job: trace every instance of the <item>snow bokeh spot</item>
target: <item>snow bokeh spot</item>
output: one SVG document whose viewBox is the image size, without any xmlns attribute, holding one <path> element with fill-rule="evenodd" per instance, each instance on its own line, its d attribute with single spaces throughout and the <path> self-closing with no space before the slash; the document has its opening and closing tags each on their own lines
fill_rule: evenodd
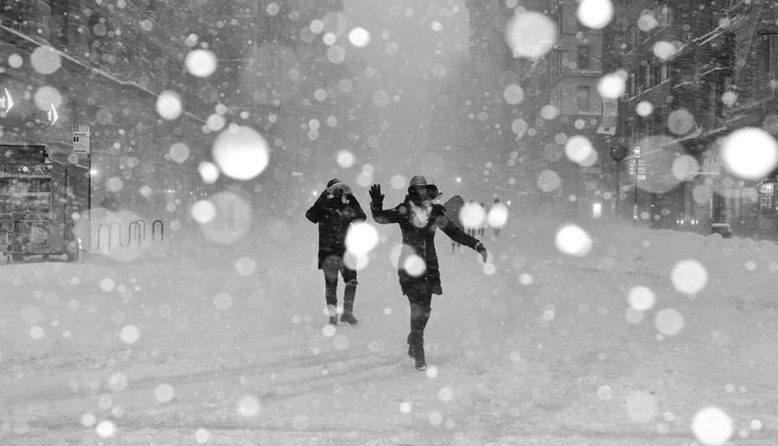
<svg viewBox="0 0 778 446">
<path fill-rule="evenodd" d="M 588 167 L 592 166 L 597 162 L 598 158 L 597 154 L 588 138 L 580 135 L 575 135 L 567 140 L 565 147 L 565 153 L 568 159 L 584 167 Z"/>
<path fill-rule="evenodd" d="M 108 438 L 112 437 L 116 434 L 117 428 L 113 422 L 109 420 L 104 420 L 99 422 L 96 426 L 95 430 L 98 436 L 102 438 Z"/>
<path fill-rule="evenodd" d="M 583 257 L 589 254 L 592 248 L 593 244 L 592 240 L 588 233 L 579 226 L 572 224 L 568 224 L 559 229 L 555 238 L 555 244 L 558 250 L 565 254 L 577 257 Z"/>
<path fill-rule="evenodd" d="M 128 381 L 126 375 L 118 372 L 113 374 L 109 377 L 108 384 L 107 382 L 108 387 L 111 391 L 116 393 L 124 391 L 128 386 Z"/>
<path fill-rule="evenodd" d="M 210 76 L 216 69 L 217 65 L 217 59 L 214 53 L 205 49 L 197 49 L 189 52 L 186 56 L 185 61 L 185 65 L 187 69 L 192 75 L 203 78 Z"/>
<path fill-rule="evenodd" d="M 692 295 L 699 293 L 707 284 L 708 280 L 708 274 L 706 269 L 700 262 L 690 259 L 678 261 L 673 268 L 671 274 L 671 280 L 676 289 L 682 293 Z"/>
<path fill-rule="evenodd" d="M 266 140 L 254 129 L 244 126 L 230 126 L 219 134 L 213 144 L 212 153 L 214 160 L 224 174 L 238 180 L 248 180 L 254 178 L 264 171 L 269 161 L 269 149 Z"/>
<path fill-rule="evenodd" d="M 505 204 L 501 203 L 494 203 L 491 207 L 488 213 L 487 218 L 488 225 L 493 228 L 501 228 L 505 226 L 507 222 L 509 216 L 509 212 L 508 208 Z"/>
<path fill-rule="evenodd" d="M 364 28 L 360 27 L 355 27 L 349 32 L 348 37 L 349 40 L 352 45 L 358 48 L 364 48 L 370 43 L 371 39 L 370 33 Z"/>
<path fill-rule="evenodd" d="M 23 64 L 23 59 L 19 54 L 15 53 L 9 56 L 7 60 L 10 67 L 16 69 L 21 68 Z"/>
<path fill-rule="evenodd" d="M 355 156 L 351 151 L 343 149 L 345 150 L 339 150 L 336 155 L 336 160 L 338 165 L 343 169 L 347 169 L 353 166 L 355 162 Z"/>
<path fill-rule="evenodd" d="M 43 75 L 48 75 L 57 71 L 61 66 L 61 56 L 57 51 L 50 47 L 43 46 L 39 46 L 35 48 L 30 56 L 30 61 L 31 65 L 36 72 Z"/>
<path fill-rule="evenodd" d="M 172 145 L 169 150 L 168 155 L 170 159 L 179 164 L 183 164 L 189 157 L 190 153 L 190 149 L 186 144 L 181 142 L 177 142 Z"/>
<path fill-rule="evenodd" d="M 647 117 L 653 112 L 654 108 L 652 103 L 648 101 L 642 101 L 637 104 L 636 109 L 636 113 L 642 117 Z"/>
<path fill-rule="evenodd" d="M 620 70 L 607 74 L 601 78 L 597 84 L 597 91 L 603 98 L 610 99 L 617 99 L 624 95 L 627 90 L 627 80 L 628 76 L 626 71 L 622 70 Z"/>
<path fill-rule="evenodd" d="M 30 328 L 29 332 L 30 336 L 33 340 L 39 340 L 45 337 L 45 331 L 41 326 L 35 325 Z"/>
<path fill-rule="evenodd" d="M 175 393 L 174 389 L 171 385 L 167 384 L 161 384 L 156 387 L 154 392 L 156 400 L 161 403 L 166 403 L 171 401 L 174 397 Z"/>
<path fill-rule="evenodd" d="M 348 251 L 356 256 L 365 256 L 377 246 L 379 239 L 379 235 L 377 229 L 371 224 L 362 222 L 360 223 L 353 223 L 348 229 L 345 241 L 346 245 Z"/>
<path fill-rule="evenodd" d="M 683 108 L 675 109 L 669 114 L 667 124 L 668 128 L 673 134 L 681 136 L 688 134 L 695 126 L 695 119 L 691 112 Z"/>
<path fill-rule="evenodd" d="M 138 341 L 140 335 L 140 331 L 138 327 L 134 325 L 127 325 L 122 328 L 120 332 L 120 337 L 121 341 L 127 344 L 132 344 Z"/>
<path fill-rule="evenodd" d="M 622 70 L 618 70 L 618 71 L 604 75 L 598 82 L 597 87 L 598 92 L 603 98 L 610 99 L 616 99 L 624 95 L 626 91 L 626 82 L 628 78 L 626 71 Z"/>
<path fill-rule="evenodd" d="M 483 225 L 487 218 L 486 210 L 479 204 L 474 202 L 466 202 L 459 213 L 460 220 L 465 229 L 475 229 L 479 228 Z"/>
<path fill-rule="evenodd" d="M 156 101 L 156 110 L 161 117 L 166 120 L 175 120 L 180 116 L 183 110 L 181 99 L 178 93 L 170 90 L 166 90 L 161 92 Z"/>
<path fill-rule="evenodd" d="M 216 215 L 216 207 L 208 200 L 197 200 L 193 205 L 191 209 L 191 214 L 193 219 L 197 222 L 202 224 L 210 222 Z"/>
<path fill-rule="evenodd" d="M 226 124 L 226 119 L 222 115 L 214 113 L 209 116 L 206 121 L 206 128 L 210 131 L 217 132 L 222 130 Z"/>
<path fill-rule="evenodd" d="M 431 379 L 435 379 L 438 377 L 439 371 L 437 367 L 433 365 L 429 365 L 425 371 L 427 378 Z"/>
<path fill-rule="evenodd" d="M 637 286 L 629 289 L 628 292 L 628 301 L 631 307 L 640 311 L 647 311 L 654 307 L 656 300 L 654 292 L 649 288 L 641 286 Z"/>
<path fill-rule="evenodd" d="M 708 407 L 698 411 L 695 415 L 692 422 L 692 430 L 695 436 L 702 444 L 710 446 L 716 446 L 726 444 L 732 435 L 734 430 L 732 419 L 721 409 L 717 407 Z"/>
<path fill-rule="evenodd" d="M 397 174 L 392 176 L 390 180 L 390 185 L 393 189 L 398 190 L 403 189 L 407 183 L 407 181 L 406 177 L 400 174 Z"/>
<path fill-rule="evenodd" d="M 195 439 L 198 444 L 204 444 L 208 442 L 210 440 L 211 436 L 210 432 L 207 429 L 203 428 L 198 428 L 195 433 Z"/>
<path fill-rule="evenodd" d="M 661 334 L 669 336 L 674 336 L 678 334 L 682 331 L 685 322 L 681 313 L 674 309 L 668 308 L 660 311 L 656 314 L 655 321 L 655 325 L 657 329 Z"/>
<path fill-rule="evenodd" d="M 56 108 L 60 108 L 63 102 L 62 94 L 55 88 L 50 86 L 44 86 L 39 88 L 34 95 L 34 101 L 37 108 L 42 111 L 49 112 L 52 106 Z"/>
<path fill-rule="evenodd" d="M 506 27 L 505 32 L 506 42 L 513 52 L 514 56 L 532 59 L 537 59 L 541 57 L 551 50 L 557 39 L 556 26 L 554 22 L 542 13 L 526 11 L 527 10 L 517 10 L 516 14 L 509 22 Z"/>
<path fill-rule="evenodd" d="M 637 25 L 640 30 L 644 32 L 649 32 L 653 29 L 658 26 L 659 23 L 651 11 L 647 10 L 642 13 L 637 22 Z"/>
<path fill-rule="evenodd" d="M 590 28 L 597 29 L 602 29 L 613 19 L 614 9 L 612 2 L 609 0 L 581 0 L 576 13 L 578 20 L 584 25 Z"/>
<path fill-rule="evenodd" d="M 656 399 L 653 395 L 640 391 L 634 391 L 627 396 L 626 407 L 628 416 L 632 421 L 640 423 L 647 423 L 654 419 L 658 414 L 659 411 Z"/>
<path fill-rule="evenodd" d="M 530 285 L 534 283 L 534 278 L 531 274 L 527 273 L 524 273 L 520 274 L 518 279 L 520 284 L 526 286 Z"/>
<path fill-rule="evenodd" d="M 612 399 L 613 395 L 613 391 L 611 387 L 607 385 L 603 385 L 599 387 L 597 391 L 597 395 L 600 400 L 607 401 Z"/>
<path fill-rule="evenodd" d="M 412 410 L 412 403 L 408 402 L 402 402 L 399 407 L 400 412 L 404 414 L 409 414 Z"/>
<path fill-rule="evenodd" d="M 515 84 L 511 84 L 506 86 L 503 92 L 503 97 L 506 102 L 511 105 L 516 105 L 522 102 L 524 98 L 524 91 L 519 85 Z"/>
<path fill-rule="evenodd" d="M 424 274 L 426 270 L 426 264 L 424 260 L 419 256 L 415 254 L 412 254 L 405 258 L 403 265 L 403 268 L 409 275 L 414 277 L 418 277 Z"/>
<path fill-rule="evenodd" d="M 256 264 L 252 258 L 248 257 L 242 257 L 237 259 L 235 263 L 235 267 L 238 274 L 242 276 L 249 276 L 253 274 L 256 270 Z"/>
<path fill-rule="evenodd" d="M 679 181 L 692 181 L 698 174 L 700 170 L 700 164 L 695 158 L 689 155 L 682 155 L 673 160 L 671 168 L 674 177 Z"/>
<path fill-rule="evenodd" d="M 671 58 L 677 51 L 675 44 L 665 41 L 659 41 L 654 44 L 653 48 L 653 52 L 656 57 L 663 60 L 667 60 Z"/>
<path fill-rule="evenodd" d="M 778 142 L 769 134 L 760 128 L 747 127 L 735 131 L 725 138 L 721 147 L 721 157 L 724 164 L 731 173 L 743 179 L 757 181 L 761 180 L 773 170 L 778 163 Z"/>
<path fill-rule="evenodd" d="M 217 180 L 220 175 L 219 169 L 216 165 L 212 163 L 207 161 L 202 161 L 198 166 L 198 171 L 204 183 L 209 184 L 213 184 Z"/>
<path fill-rule="evenodd" d="M 538 187 L 544 192 L 553 192 L 560 188 L 562 181 L 559 175 L 555 171 L 551 170 L 543 170 L 538 176 L 537 183 Z"/>
<path fill-rule="evenodd" d="M 257 416 L 260 410 L 260 404 L 257 398 L 251 395 L 244 395 L 238 400 L 237 405 L 237 410 L 239 414 L 247 418 Z"/>
<path fill-rule="evenodd" d="M 95 425 L 97 421 L 95 415 L 91 413 L 85 413 L 81 415 L 80 420 L 81 424 L 85 427 L 87 427 L 92 428 L 90 427 L 96 426 Z"/>
</svg>

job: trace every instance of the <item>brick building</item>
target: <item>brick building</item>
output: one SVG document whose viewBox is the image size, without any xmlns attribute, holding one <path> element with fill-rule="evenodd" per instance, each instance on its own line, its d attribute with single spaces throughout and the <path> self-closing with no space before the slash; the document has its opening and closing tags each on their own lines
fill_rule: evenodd
<svg viewBox="0 0 778 446">
<path fill-rule="evenodd" d="M 621 214 L 658 227 L 686 228 L 707 233 L 712 223 L 729 223 L 737 233 L 760 236 L 771 234 L 775 215 L 774 174 L 755 184 L 731 177 L 722 169 L 718 153 L 720 138 L 743 126 L 763 127 L 775 134 L 775 126 L 766 125 L 775 114 L 776 66 L 778 59 L 775 31 L 776 6 L 771 2 L 715 1 L 703 8 L 688 2 L 617 1 L 616 20 L 606 30 L 606 71 L 624 70 L 627 76 L 626 93 L 620 100 L 617 144 L 630 154 L 636 145 L 641 147 L 643 165 L 637 194 L 635 191 L 635 160 L 630 156 L 615 165 L 621 179 L 618 185 Z M 671 174 L 673 167 L 681 159 L 692 159 L 685 175 Z M 633 213 L 631 197 L 637 197 L 638 213 Z"/>
</svg>

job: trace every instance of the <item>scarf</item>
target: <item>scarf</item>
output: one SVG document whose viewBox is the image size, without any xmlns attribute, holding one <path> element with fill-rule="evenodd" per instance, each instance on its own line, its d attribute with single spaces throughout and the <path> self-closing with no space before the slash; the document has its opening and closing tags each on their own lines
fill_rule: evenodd
<svg viewBox="0 0 778 446">
<path fill-rule="evenodd" d="M 425 201 L 422 206 L 418 206 L 410 200 L 411 215 L 412 217 L 412 224 L 418 228 L 422 228 L 426 226 L 429 220 L 432 209 L 432 205 L 431 201 Z"/>
</svg>

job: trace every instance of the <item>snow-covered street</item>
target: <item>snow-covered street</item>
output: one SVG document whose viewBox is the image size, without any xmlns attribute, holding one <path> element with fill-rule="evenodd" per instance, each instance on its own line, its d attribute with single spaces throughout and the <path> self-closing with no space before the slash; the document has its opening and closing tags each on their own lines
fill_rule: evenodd
<svg viewBox="0 0 778 446">
<path fill-rule="evenodd" d="M 778 365 L 774 276 L 778 266 L 778 246 L 771 243 L 606 224 L 580 225 L 594 241 L 591 251 L 581 257 L 560 253 L 554 238 L 564 222 L 516 215 L 498 239 L 485 236 L 496 271 L 488 275 L 474 251 L 452 254 L 444 233 L 437 236 L 444 295 L 435 299 L 426 338 L 429 370 L 417 372 L 405 353 L 409 311 L 388 256 L 398 234 L 379 226 L 383 240 L 360 275 L 355 309 L 363 323 L 357 327 L 339 326 L 334 334 L 325 331 L 323 280 L 315 264 L 315 230 L 309 225 L 294 225 L 269 237 L 256 229 L 240 244 L 224 248 L 178 232 L 167 250 L 127 264 L 93 256 L 78 263 L 45 263 L 2 266 L 0 309 L 0 443 L 9 445 L 164 444 L 481 445 L 693 445 L 704 435 L 724 436 L 728 419 L 733 425 L 729 444 L 774 445 L 778 440 L 778 405 L 774 371 Z"/>
</svg>

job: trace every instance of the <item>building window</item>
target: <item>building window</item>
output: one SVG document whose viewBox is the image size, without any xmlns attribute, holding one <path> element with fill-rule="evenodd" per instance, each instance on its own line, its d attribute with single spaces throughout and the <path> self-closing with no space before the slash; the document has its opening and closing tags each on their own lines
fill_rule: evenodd
<svg viewBox="0 0 778 446">
<path fill-rule="evenodd" d="M 652 82 L 648 85 L 653 86 L 659 85 L 662 81 L 662 64 L 656 64 L 651 67 L 650 82 Z"/>
<path fill-rule="evenodd" d="M 590 110 L 590 86 L 578 86 L 578 93 L 577 97 L 578 103 L 578 111 L 589 112 Z"/>
<path fill-rule="evenodd" d="M 587 70 L 591 68 L 590 59 L 590 46 L 583 45 L 578 47 L 578 68 L 583 70 Z"/>
</svg>

